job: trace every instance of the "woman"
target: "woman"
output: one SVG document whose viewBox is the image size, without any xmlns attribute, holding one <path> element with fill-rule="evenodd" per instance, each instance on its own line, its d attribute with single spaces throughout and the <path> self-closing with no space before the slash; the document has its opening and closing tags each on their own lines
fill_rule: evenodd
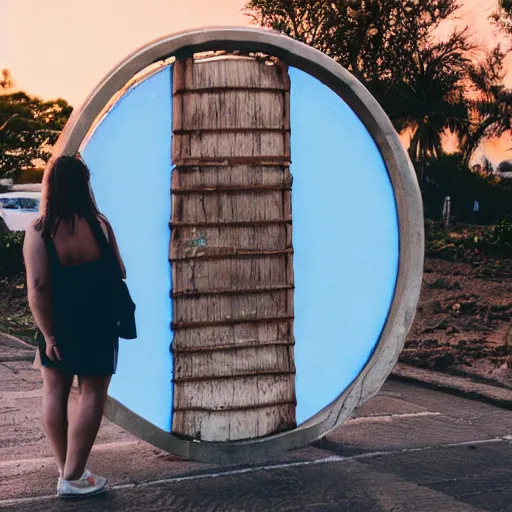
<svg viewBox="0 0 512 512">
<path fill-rule="evenodd" d="M 35 363 L 41 368 L 43 380 L 43 420 L 44 428 L 59 469 L 57 492 L 60 497 L 73 497 L 95 494 L 104 490 L 105 478 L 92 474 L 85 467 L 100 425 L 111 376 L 116 372 L 118 339 L 112 308 L 112 291 L 115 277 L 119 278 L 119 265 L 125 278 L 125 270 L 114 235 L 106 218 L 98 212 L 90 192 L 90 174 L 85 164 L 77 158 L 61 157 L 49 164 L 44 175 L 41 215 L 26 231 L 24 248 L 29 304 L 35 320 L 42 334 Z M 75 418 L 70 418 L 68 427 L 67 406 L 74 375 L 78 376 L 80 392 L 78 407 Z"/>
</svg>

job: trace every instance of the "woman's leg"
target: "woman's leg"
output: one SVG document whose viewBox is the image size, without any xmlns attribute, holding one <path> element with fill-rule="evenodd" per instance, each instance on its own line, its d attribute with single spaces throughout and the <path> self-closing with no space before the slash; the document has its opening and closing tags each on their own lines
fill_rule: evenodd
<svg viewBox="0 0 512 512">
<path fill-rule="evenodd" d="M 41 371 L 43 378 L 43 426 L 61 474 L 63 473 L 66 459 L 67 447 L 67 433 L 68 427 L 67 410 L 69 395 L 73 380 L 73 376 L 59 373 L 56 369 L 41 367 Z"/>
<path fill-rule="evenodd" d="M 109 384 L 112 376 L 107 377 L 80 377 L 80 394 L 78 407 L 73 417 L 70 422 L 70 426 L 68 430 L 68 446 L 65 466 L 64 468 L 63 477 L 68 480 L 75 480 L 80 478 L 84 472 L 87 461 L 101 423 Z"/>
</svg>

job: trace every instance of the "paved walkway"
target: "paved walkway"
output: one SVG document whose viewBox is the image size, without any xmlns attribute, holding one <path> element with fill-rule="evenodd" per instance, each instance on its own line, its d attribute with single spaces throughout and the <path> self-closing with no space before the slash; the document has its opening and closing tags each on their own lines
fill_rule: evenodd
<svg viewBox="0 0 512 512">
<path fill-rule="evenodd" d="M 288 454 L 281 458 L 246 467 L 225 467 L 189 462 L 159 451 L 105 420 L 90 462 L 90 468 L 109 478 L 109 491 L 97 499 L 75 502 L 72 506 L 55 498 L 56 471 L 41 428 L 40 411 L 40 377 L 27 360 L 0 361 L 0 510 L 31 511 L 121 511 L 125 512 L 218 510 L 227 511 L 260 510 L 264 511 L 441 512 L 477 511 L 512 512 L 512 412 L 495 406 L 398 382 L 388 382 L 380 394 L 366 405 L 344 426 L 311 447 Z M 0 359 L 8 350 L 0 344 Z"/>
</svg>

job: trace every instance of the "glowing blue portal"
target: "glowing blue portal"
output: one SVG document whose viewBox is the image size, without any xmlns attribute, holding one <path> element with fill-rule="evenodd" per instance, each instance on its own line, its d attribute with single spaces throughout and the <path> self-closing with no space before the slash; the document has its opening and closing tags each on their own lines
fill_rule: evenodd
<svg viewBox="0 0 512 512">
<path fill-rule="evenodd" d="M 172 337 L 171 327 L 172 305 L 170 297 L 171 279 L 169 260 L 169 224 L 171 213 L 171 197 L 170 192 L 172 117 L 171 112 L 171 68 L 167 67 L 141 83 L 123 97 L 97 128 L 81 153 L 91 170 L 93 190 L 100 209 L 112 222 L 127 269 L 127 282 L 137 307 L 136 314 L 138 336 L 137 340 L 121 340 L 118 369 L 110 388 L 110 395 L 127 407 L 160 428 L 170 432 L 172 405 L 172 355 L 169 350 Z"/>
<path fill-rule="evenodd" d="M 393 191 L 384 162 L 371 136 L 353 111 L 331 90 L 309 75 L 291 67 L 291 147 L 293 183 L 292 192 L 295 291 L 294 306 L 295 314 L 297 423 L 305 421 L 330 403 L 347 388 L 363 369 L 375 347 L 390 309 L 397 277 L 399 250 L 397 210 Z"/>
<path fill-rule="evenodd" d="M 331 90 L 304 72 L 291 68 L 291 134 L 294 265 L 295 285 L 295 345 L 297 413 L 298 424 L 309 419 L 343 392 L 360 373 L 375 347 L 389 312 L 397 276 L 399 249 L 397 212 L 393 191 L 384 162 L 371 136 L 352 110 Z M 172 98 L 171 68 L 167 67 L 144 81 L 124 96 L 100 124 L 81 153 L 91 170 L 93 187 L 98 204 L 113 224 L 128 271 L 128 284 L 137 305 L 138 340 L 122 340 L 117 374 L 110 389 L 111 396 L 158 427 L 170 432 L 172 405 L 172 355 L 168 349 L 173 335 L 170 329 L 172 314 L 170 265 L 168 260 L 170 235 L 168 225 L 171 214 L 170 178 L 171 174 Z"/>
</svg>

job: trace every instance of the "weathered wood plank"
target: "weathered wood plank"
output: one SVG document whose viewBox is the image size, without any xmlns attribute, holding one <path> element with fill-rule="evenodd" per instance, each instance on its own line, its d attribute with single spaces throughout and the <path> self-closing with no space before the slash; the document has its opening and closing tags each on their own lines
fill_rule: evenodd
<svg viewBox="0 0 512 512">
<path fill-rule="evenodd" d="M 261 226 L 232 227 L 228 229 L 217 227 L 196 227 L 175 229 L 172 233 L 171 240 L 170 256 L 171 260 L 192 257 L 202 258 L 209 255 L 222 254 L 229 255 L 238 252 L 282 251 L 291 247 L 287 244 L 286 227 L 282 225 L 268 225 Z"/>
<path fill-rule="evenodd" d="M 293 276 L 287 276 L 289 261 L 288 254 L 280 254 L 272 256 L 259 258 L 248 258 L 225 260 L 202 261 L 199 259 L 174 262 L 176 277 L 173 283 L 173 293 L 177 294 L 185 292 L 203 293 L 213 290 L 235 290 L 259 289 L 272 286 L 279 287 L 286 285 L 293 285 Z"/>
<path fill-rule="evenodd" d="M 176 59 L 173 65 L 172 83 L 173 91 L 174 95 L 177 91 L 185 89 L 186 85 L 186 69 L 193 66 L 193 59 Z M 173 98 L 173 109 L 175 108 L 176 98 Z"/>
<path fill-rule="evenodd" d="M 174 351 L 185 351 L 212 350 L 225 347 L 241 347 L 255 345 L 278 344 L 284 344 L 293 343 L 293 335 L 290 331 L 290 322 L 286 321 L 276 321 L 264 323 L 244 323 L 211 327 L 207 327 L 183 330 L 175 332 L 172 346 Z"/>
<path fill-rule="evenodd" d="M 209 132 L 195 133 L 174 135 L 172 141 L 174 160 L 177 164 L 182 159 L 190 158 L 197 159 L 236 157 L 270 157 L 280 155 L 289 155 L 289 147 L 281 133 L 269 132 L 234 133 L 219 133 Z"/>
<path fill-rule="evenodd" d="M 283 116 L 285 99 L 282 92 L 250 91 L 241 90 L 213 93 L 204 93 L 188 94 L 178 101 L 181 110 L 177 113 L 173 131 L 189 130 L 198 131 L 202 130 L 247 129 L 284 129 L 288 127 Z"/>
<path fill-rule="evenodd" d="M 173 425 L 175 433 L 183 435 L 189 438 L 200 439 L 207 442 L 222 442 L 257 438 L 276 432 L 290 429 L 296 426 L 294 404 L 282 404 L 249 410 L 212 412 L 193 410 L 175 412 Z"/>
<path fill-rule="evenodd" d="M 253 59 L 216 59 L 200 62 L 189 59 L 175 67 L 172 159 L 175 166 L 172 176 L 173 207 L 171 220 L 172 232 L 170 251 L 172 266 L 174 385 L 173 432 L 200 440 L 223 441 L 258 437 L 295 426 L 295 378 L 293 320 L 293 253 L 291 231 L 291 204 L 289 82 L 286 64 L 269 65 Z"/>
<path fill-rule="evenodd" d="M 277 291 L 245 296 L 204 296 L 181 298 L 174 299 L 173 322 L 215 322 L 245 320 L 249 320 L 290 316 L 293 312 L 289 310 L 288 297 L 287 291 Z"/>
<path fill-rule="evenodd" d="M 190 58 L 180 62 L 180 66 L 183 66 L 183 81 L 174 80 L 173 87 L 174 94 L 183 89 L 193 90 L 218 87 L 222 88 L 233 87 L 244 89 L 256 86 L 262 89 L 266 88 L 288 90 L 290 86 L 287 73 L 277 66 L 270 66 L 263 62 L 252 59 L 219 59 L 208 61 L 195 61 Z"/>
<path fill-rule="evenodd" d="M 282 191 L 271 190 L 263 192 L 239 192 L 235 194 L 223 192 L 216 194 L 199 194 L 193 198 L 182 199 L 183 203 L 180 207 L 179 221 L 198 223 L 235 220 L 240 221 L 277 220 L 287 218 L 283 215 L 282 196 Z"/>
<path fill-rule="evenodd" d="M 188 168 L 184 170 L 173 170 L 173 188 L 194 188 L 203 187 L 252 186 L 259 185 L 290 187 L 292 182 L 290 170 L 279 167 L 246 166 L 218 167 Z"/>
<path fill-rule="evenodd" d="M 226 351 L 220 351 L 197 353 L 183 353 L 179 359 L 179 365 L 174 368 L 174 382 L 187 379 L 206 378 L 214 379 L 220 377 L 261 374 L 267 373 L 290 372 L 295 370 L 293 362 L 290 358 L 289 345 L 276 345 L 247 348 L 238 348 Z"/>
<path fill-rule="evenodd" d="M 186 157 L 178 158 L 173 160 L 174 165 L 181 171 L 185 171 L 189 168 L 216 167 L 230 167 L 246 165 L 265 167 L 289 167 L 291 164 L 289 153 L 285 155 L 279 155 L 251 156 L 233 156 L 211 157 L 206 158 Z"/>
<path fill-rule="evenodd" d="M 295 400 L 294 374 L 276 374 L 272 375 L 235 376 L 228 379 L 195 380 L 182 382 L 179 386 L 175 386 L 174 401 L 175 409 L 197 408 L 210 411 L 246 408 L 252 406 L 272 405 L 285 402 L 292 404 Z"/>
</svg>

